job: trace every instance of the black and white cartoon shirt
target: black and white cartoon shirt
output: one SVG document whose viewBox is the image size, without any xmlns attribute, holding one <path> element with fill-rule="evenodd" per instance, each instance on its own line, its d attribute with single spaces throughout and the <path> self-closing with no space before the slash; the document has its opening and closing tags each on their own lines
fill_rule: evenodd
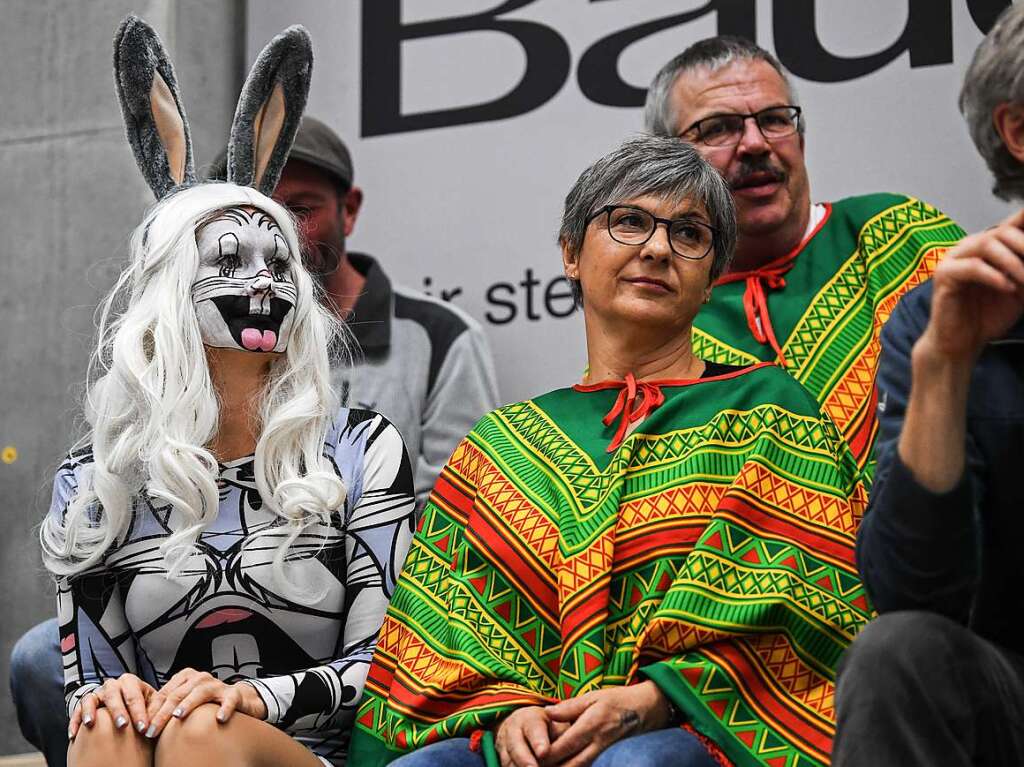
<svg viewBox="0 0 1024 767">
<path fill-rule="evenodd" d="M 371 411 L 344 408 L 327 438 L 324 451 L 348 489 L 344 507 L 331 516 L 331 525 L 312 525 L 291 546 L 289 567 L 305 568 L 326 593 L 314 604 L 300 604 L 282 595 L 272 571 L 273 539 L 263 538 L 246 547 L 253 534 L 280 524 L 277 516 L 265 509 L 255 483 L 252 456 L 220 464 L 218 516 L 200 536 L 195 551 L 175 579 L 169 579 L 159 547 L 175 527 L 169 507 L 156 507 L 144 493 L 135 500 L 132 523 L 124 539 L 107 551 L 100 565 L 58 582 L 58 606 L 68 711 L 107 678 L 131 671 L 158 689 L 177 671 L 186 667 L 209 671 L 224 682 L 250 680 L 267 706 L 268 721 L 288 731 L 329 763 L 341 759 L 385 611 L 412 538 L 415 519 L 412 470 L 399 432 L 382 416 Z M 93 459 L 87 448 L 68 457 L 56 474 L 51 514 L 63 514 Z"/>
</svg>

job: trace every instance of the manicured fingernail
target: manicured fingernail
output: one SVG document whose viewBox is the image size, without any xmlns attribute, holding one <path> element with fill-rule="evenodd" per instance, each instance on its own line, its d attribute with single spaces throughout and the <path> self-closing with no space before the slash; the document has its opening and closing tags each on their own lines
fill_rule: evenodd
<svg viewBox="0 0 1024 767">
<path fill-rule="evenodd" d="M 150 739 L 154 737 L 156 733 L 156 729 L 155 725 L 150 725 L 148 729 L 147 729 L 145 733 L 145 737 Z"/>
<path fill-rule="evenodd" d="M 172 712 L 172 716 L 176 718 L 180 718 L 183 714 L 184 713 L 182 708 L 178 707 Z"/>
<path fill-rule="evenodd" d="M 73 740 L 74 735 L 72 730 L 69 726 L 68 732 L 67 732 L 69 740 Z"/>
<path fill-rule="evenodd" d="M 136 724 L 136 728 L 139 733 L 143 732 L 146 726 L 144 721 L 143 720 L 139 720 Z"/>
<path fill-rule="evenodd" d="M 89 725 L 93 722 L 93 718 L 91 714 L 85 714 L 83 718 L 83 720 L 84 724 Z"/>
<path fill-rule="evenodd" d="M 115 726 L 119 729 L 124 727 L 127 722 L 126 716 L 121 715 L 116 718 L 115 722 Z"/>
<path fill-rule="evenodd" d="M 222 723 L 226 721 L 227 719 L 227 714 L 224 712 L 217 712 L 219 713 L 215 716 L 217 720 Z"/>
</svg>

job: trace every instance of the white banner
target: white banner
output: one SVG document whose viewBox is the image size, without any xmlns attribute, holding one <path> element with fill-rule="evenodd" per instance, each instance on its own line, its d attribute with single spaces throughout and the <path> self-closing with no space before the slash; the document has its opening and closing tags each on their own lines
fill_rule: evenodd
<svg viewBox="0 0 1024 767">
<path fill-rule="evenodd" d="M 503 3 L 481 0 L 248 0 L 248 61 L 280 28 L 302 22 L 313 36 L 316 60 L 308 112 L 329 122 L 349 144 L 366 203 L 348 247 L 375 255 L 393 280 L 454 302 L 484 324 L 493 345 L 503 400 L 512 401 L 577 381 L 586 361 L 581 316 L 573 314 L 555 240 L 564 195 L 584 167 L 642 126 L 640 103 L 651 77 L 669 59 L 700 38 L 720 33 L 744 34 L 775 53 L 793 76 L 807 122 L 807 158 L 813 199 L 821 201 L 881 190 L 923 197 L 972 230 L 989 226 L 1010 210 L 990 195 L 991 181 L 968 136 L 956 104 L 962 75 L 978 42 L 1006 0 L 510 0 Z"/>
</svg>

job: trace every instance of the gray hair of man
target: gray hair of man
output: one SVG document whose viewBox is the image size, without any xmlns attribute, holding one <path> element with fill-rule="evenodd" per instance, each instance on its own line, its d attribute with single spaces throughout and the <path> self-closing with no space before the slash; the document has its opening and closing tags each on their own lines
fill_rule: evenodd
<svg viewBox="0 0 1024 767">
<path fill-rule="evenodd" d="M 965 119 L 973 141 L 995 178 L 993 192 L 1002 199 L 1024 198 L 1024 166 L 1007 150 L 993 122 L 993 111 L 1000 103 L 1013 102 L 1024 104 L 1024 4 L 1015 3 L 1004 11 L 978 47 L 966 72 L 959 99 L 960 110 Z"/>
<path fill-rule="evenodd" d="M 789 104 L 798 105 L 797 93 L 776 57 L 750 40 L 738 36 L 721 35 L 696 42 L 664 65 L 654 77 L 648 90 L 644 110 L 644 120 L 645 130 L 653 135 L 666 136 L 676 136 L 679 132 L 671 97 L 672 89 L 681 74 L 703 68 L 712 72 L 738 61 L 764 61 L 774 68 L 783 80 L 789 94 Z M 797 128 L 801 134 L 804 130 L 804 121 L 802 117 Z"/>
<path fill-rule="evenodd" d="M 692 145 L 674 138 L 643 135 L 629 139 L 616 149 L 595 162 L 582 173 L 566 196 L 558 240 L 572 255 L 579 257 L 591 216 L 606 205 L 623 204 L 641 196 L 654 196 L 675 203 L 687 200 L 704 205 L 713 232 L 713 260 L 709 276 L 712 282 L 725 271 L 733 257 L 736 241 L 736 224 L 734 202 L 727 184 L 717 171 L 704 160 Z M 582 305 L 582 291 L 578 280 L 569 280 L 577 307 Z"/>
</svg>

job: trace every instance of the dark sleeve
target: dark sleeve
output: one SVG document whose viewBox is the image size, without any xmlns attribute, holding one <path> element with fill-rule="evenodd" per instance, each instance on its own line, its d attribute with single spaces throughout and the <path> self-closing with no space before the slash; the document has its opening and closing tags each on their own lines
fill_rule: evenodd
<svg viewBox="0 0 1024 767">
<path fill-rule="evenodd" d="M 881 334 L 882 349 L 877 379 L 879 390 L 879 432 L 875 450 L 878 462 L 867 511 L 858 533 L 857 548 L 858 569 L 878 613 L 912 609 L 933 611 L 964 623 L 968 618 L 979 574 L 979 527 L 976 521 L 974 500 L 980 491 L 979 454 L 969 435 L 966 447 L 968 468 L 956 487 L 944 494 L 935 494 L 922 487 L 899 458 L 897 445 L 904 421 L 911 387 L 911 349 L 927 324 L 931 293 L 929 285 L 911 293 L 899 303 Z M 935 433 L 936 441 L 945 435 Z"/>
</svg>

